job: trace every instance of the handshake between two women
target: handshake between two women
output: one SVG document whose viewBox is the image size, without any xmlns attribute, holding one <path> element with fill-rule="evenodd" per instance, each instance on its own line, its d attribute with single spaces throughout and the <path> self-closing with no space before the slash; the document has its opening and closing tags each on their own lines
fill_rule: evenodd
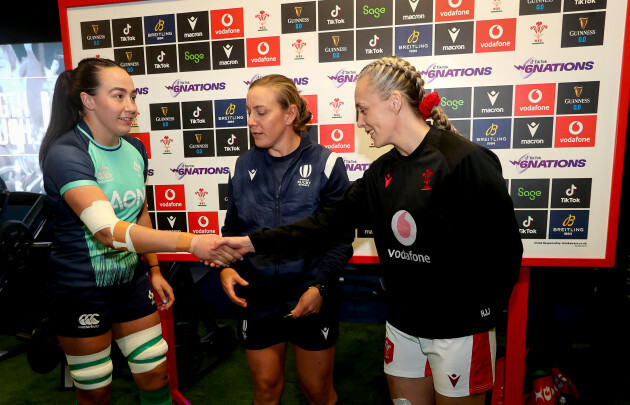
<svg viewBox="0 0 630 405">
<path fill-rule="evenodd" d="M 240 260 L 245 254 L 254 252 L 254 248 L 249 237 L 245 236 L 239 237 L 222 237 L 215 235 L 205 235 L 200 237 L 196 244 L 191 248 L 191 253 L 198 258 L 203 261 L 205 265 L 218 268 L 226 267 L 238 260 Z"/>
</svg>

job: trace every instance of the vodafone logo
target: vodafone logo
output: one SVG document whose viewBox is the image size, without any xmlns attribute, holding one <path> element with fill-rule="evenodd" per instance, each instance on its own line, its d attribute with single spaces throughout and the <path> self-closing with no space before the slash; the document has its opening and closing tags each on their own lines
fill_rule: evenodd
<svg viewBox="0 0 630 405">
<path fill-rule="evenodd" d="M 259 43 L 257 49 L 259 54 L 261 55 L 265 55 L 269 52 L 270 48 L 268 43 L 264 42 L 260 42 L 262 43 Z"/>
<path fill-rule="evenodd" d="M 246 44 L 248 58 L 247 63 L 247 67 L 254 67 L 267 66 L 280 65 L 280 40 L 278 36 L 273 37 L 257 38 L 248 38 Z"/>
<path fill-rule="evenodd" d="M 395 237 L 403 246 L 410 246 L 415 242 L 417 235 L 417 227 L 414 219 L 406 210 L 399 210 L 393 217 L 391 223 L 391 227 Z"/>
<path fill-rule="evenodd" d="M 451 8 L 457 8 L 461 6 L 462 2 L 462 0 L 448 0 L 448 3 Z"/>
<path fill-rule="evenodd" d="M 532 103 L 539 103 L 542 99 L 543 95 L 540 89 L 532 89 L 528 94 L 528 100 Z"/>
<path fill-rule="evenodd" d="M 583 129 L 584 128 L 582 123 L 579 121 L 575 121 L 571 122 L 568 128 L 569 128 L 569 132 L 573 135 L 578 135 L 582 133 Z"/>
<path fill-rule="evenodd" d="M 562 116 L 556 117 L 556 130 L 554 147 L 558 148 L 565 147 L 591 147 L 595 146 L 597 119 L 597 115 L 586 115 L 578 117 Z"/>
<path fill-rule="evenodd" d="M 196 234 L 219 234 L 219 229 L 218 212 L 188 212 L 188 216 L 189 232 Z"/>
<path fill-rule="evenodd" d="M 493 39 L 498 39 L 502 37 L 503 33 L 503 27 L 500 25 L 494 24 L 496 25 L 492 25 L 489 30 L 489 36 Z"/>
<path fill-rule="evenodd" d="M 344 135 L 342 130 L 340 129 L 334 129 L 331 133 L 331 139 L 336 142 L 340 142 L 343 138 Z"/>
<path fill-rule="evenodd" d="M 171 201 L 175 199 L 176 195 L 175 191 L 172 189 L 167 189 L 164 194 L 165 198 L 169 201 Z"/>
<path fill-rule="evenodd" d="M 227 13 L 223 15 L 221 19 L 221 22 L 224 27 L 229 27 L 233 24 L 234 20 L 231 14 Z"/>
<path fill-rule="evenodd" d="M 186 209 L 184 184 L 174 184 L 172 185 L 158 185 L 154 186 L 156 202 L 156 211 L 173 211 L 184 210 Z"/>
</svg>

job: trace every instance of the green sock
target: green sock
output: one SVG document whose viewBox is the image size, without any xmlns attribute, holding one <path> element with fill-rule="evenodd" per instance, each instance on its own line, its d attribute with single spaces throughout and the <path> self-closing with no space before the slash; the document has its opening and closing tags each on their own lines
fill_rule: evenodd
<svg viewBox="0 0 630 405">
<path fill-rule="evenodd" d="M 140 401 L 141 405 L 172 405 L 172 399 L 170 393 L 170 388 L 168 384 L 166 386 L 160 389 L 153 391 L 146 391 L 140 390 L 139 394 L 140 396 Z"/>
</svg>

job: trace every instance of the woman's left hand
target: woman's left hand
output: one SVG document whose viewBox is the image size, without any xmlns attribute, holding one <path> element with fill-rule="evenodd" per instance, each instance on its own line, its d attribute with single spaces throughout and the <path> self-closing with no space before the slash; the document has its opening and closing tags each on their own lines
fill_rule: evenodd
<svg viewBox="0 0 630 405">
<path fill-rule="evenodd" d="M 318 289 L 314 287 L 307 289 L 301 297 L 298 303 L 295 308 L 291 312 L 293 318 L 297 318 L 318 313 L 322 305 L 323 299 Z"/>
<path fill-rule="evenodd" d="M 152 286 L 154 290 L 158 295 L 156 298 L 156 303 L 159 310 L 163 311 L 169 309 L 173 304 L 175 298 L 173 293 L 173 289 L 160 273 L 156 271 L 151 273 L 151 280 Z"/>
</svg>

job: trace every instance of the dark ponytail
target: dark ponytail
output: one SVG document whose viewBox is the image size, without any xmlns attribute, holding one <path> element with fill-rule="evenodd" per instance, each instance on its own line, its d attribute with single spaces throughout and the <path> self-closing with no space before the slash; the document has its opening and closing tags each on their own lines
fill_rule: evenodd
<svg viewBox="0 0 630 405">
<path fill-rule="evenodd" d="M 100 69 L 110 67 L 121 67 L 112 60 L 96 58 L 89 58 L 81 60 L 75 69 L 62 72 L 56 82 L 52 101 L 50 121 L 40 147 L 39 156 L 40 168 L 43 164 L 48 149 L 53 141 L 76 126 L 83 114 L 83 106 L 80 95 L 83 91 L 90 95 L 95 95 L 101 83 L 99 73 Z"/>
</svg>

